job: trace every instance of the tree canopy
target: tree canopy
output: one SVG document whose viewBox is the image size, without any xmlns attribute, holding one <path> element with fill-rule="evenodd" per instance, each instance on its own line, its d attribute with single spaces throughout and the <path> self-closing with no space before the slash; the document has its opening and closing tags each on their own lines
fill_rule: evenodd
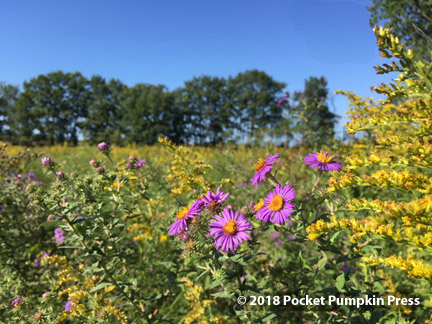
<svg viewBox="0 0 432 324">
<path fill-rule="evenodd" d="M 68 143 L 76 146 L 79 138 L 92 143 L 107 141 L 120 145 L 128 143 L 155 144 L 159 137 L 167 137 L 174 142 L 205 145 L 209 144 L 213 145 L 226 142 L 257 143 L 268 141 L 277 134 L 284 134 L 286 141 L 293 136 L 294 132 L 301 134 L 303 143 L 311 143 L 310 132 L 320 133 L 320 138 L 327 138 L 334 135 L 333 128 L 335 117 L 320 100 L 327 97 L 326 80 L 312 77 L 305 85 L 306 101 L 297 103 L 300 115 L 286 114 L 287 106 L 278 104 L 287 83 L 277 81 L 263 71 L 249 70 L 227 78 L 202 75 L 185 82 L 183 86 L 170 92 L 165 85 L 154 85 L 142 83 L 129 87 L 116 79 L 106 80 L 100 76 L 95 75 L 88 79 L 78 72 L 72 73 L 65 73 L 61 71 L 40 75 L 24 83 L 23 90 L 19 93 L 18 88 L 2 83 L 0 89 L 0 134 L 2 139 L 25 145 Z"/>
</svg>

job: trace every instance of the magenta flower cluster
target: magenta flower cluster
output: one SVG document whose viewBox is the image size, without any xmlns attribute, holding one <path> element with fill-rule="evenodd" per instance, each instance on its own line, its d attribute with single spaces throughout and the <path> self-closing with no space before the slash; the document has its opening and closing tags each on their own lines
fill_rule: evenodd
<svg viewBox="0 0 432 324">
<path fill-rule="evenodd" d="M 209 191 L 205 194 L 201 195 L 201 199 L 194 202 L 189 208 L 185 207 L 176 214 L 177 219 L 169 228 L 169 234 L 175 236 L 180 236 L 181 240 L 186 241 L 189 239 L 189 224 L 195 221 L 196 217 L 201 214 L 203 208 L 215 213 L 215 219 L 209 223 L 209 235 L 213 236 L 215 248 L 225 252 L 232 251 L 230 252 L 235 253 L 242 243 L 248 241 L 251 237 L 253 226 L 246 218 L 243 213 L 248 209 L 246 207 L 242 208 L 241 212 L 233 210 L 231 206 L 227 206 L 221 212 L 220 208 L 230 194 L 221 192 L 219 186 L 215 193 Z M 250 209 L 256 213 L 256 218 L 262 222 L 283 225 L 290 221 L 293 212 L 296 207 L 292 202 L 296 197 L 296 190 L 288 184 L 282 185 L 277 183 L 275 189 L 269 193 L 265 199 L 261 199 L 257 204 L 251 202 Z M 305 164 L 310 164 L 312 168 L 317 168 L 321 170 L 334 171 L 340 171 L 342 165 L 329 153 L 325 151 L 324 152 L 309 154 L 305 159 Z M 274 176 L 268 173 L 272 171 L 274 165 L 279 162 L 279 154 L 273 155 L 269 154 L 266 159 L 259 159 L 254 166 L 255 174 L 251 181 L 253 186 L 257 186 L 268 176 L 275 180 Z M 279 245 L 282 241 L 277 241 L 275 244 Z"/>
</svg>

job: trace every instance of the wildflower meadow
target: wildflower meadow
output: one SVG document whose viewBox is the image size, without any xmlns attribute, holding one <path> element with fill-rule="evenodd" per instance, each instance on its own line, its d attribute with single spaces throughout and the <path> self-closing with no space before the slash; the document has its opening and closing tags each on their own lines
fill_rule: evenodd
<svg viewBox="0 0 432 324">
<path fill-rule="evenodd" d="M 385 99 L 361 98 L 351 91 L 340 90 L 350 105 L 347 132 L 366 134 L 343 141 L 331 139 L 321 142 L 311 133 L 304 132 L 306 142 L 288 148 L 276 143 L 242 145 L 231 143 L 207 146 L 181 145 L 164 136 L 151 145 L 117 145 L 107 140 L 70 147 L 61 145 L 29 148 L 2 141 L 0 152 L 0 323 L 377 323 L 430 323 L 432 319 L 432 203 L 432 63 L 424 63 L 387 28 L 375 27 L 374 31 L 381 56 L 392 61 L 376 67 L 377 73 L 394 75 L 393 82 L 380 84 L 373 89 Z M 301 120 L 309 117 L 295 109 L 308 108 L 304 97 L 286 94 L 274 106 L 289 104 L 289 110 Z"/>
</svg>

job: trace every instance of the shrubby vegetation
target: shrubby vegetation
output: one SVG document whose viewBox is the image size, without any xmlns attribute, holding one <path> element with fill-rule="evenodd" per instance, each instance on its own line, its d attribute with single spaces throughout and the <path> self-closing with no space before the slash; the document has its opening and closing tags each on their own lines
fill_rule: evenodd
<svg viewBox="0 0 432 324">
<path fill-rule="evenodd" d="M 373 87 L 386 98 L 378 101 L 357 96 L 354 92 L 340 90 L 349 100 L 348 133 L 367 132 L 363 139 L 347 143 L 332 141 L 334 116 L 326 105 L 327 92 L 325 79 L 309 78 L 304 92 L 281 95 L 282 84 L 257 71 L 249 71 L 230 79 L 198 77 L 171 93 L 163 86 L 139 85 L 128 87 L 115 80 L 108 82 L 97 76 L 88 81 L 79 74 L 54 73 L 31 80 L 20 95 L 15 87 L 1 85 L 1 135 L 22 143 L 59 143 L 76 141 L 79 133 L 84 132 L 92 145 L 74 148 L 58 145 L 32 151 L 4 143 L 0 148 L 0 320 L 6 323 L 363 323 L 429 323 L 432 319 L 432 296 L 431 157 L 432 60 L 421 61 L 416 43 L 410 49 L 388 29 L 374 28 L 381 56 L 392 60 L 376 67 L 377 73 L 397 73 L 394 82 Z M 274 139 L 268 146 L 250 145 L 183 146 L 179 143 L 222 143 L 236 140 L 237 133 L 255 142 L 264 133 Z M 283 295 L 293 298 L 323 298 L 326 302 L 320 305 L 284 303 Z M 382 298 L 386 303 L 329 303 L 329 296 L 353 301 Z M 274 145 L 288 142 L 295 137 L 302 145 L 285 149 Z M 154 144 L 158 145 L 120 147 L 127 142 Z M 386 8 L 387 1 L 374 1 L 376 8 Z M 62 131 L 56 126 L 64 122 Z"/>
<path fill-rule="evenodd" d="M 365 138 L 362 143 L 335 143 L 315 151 L 305 145 L 297 148 L 224 146 L 209 148 L 180 146 L 165 138 L 159 140 L 163 147 L 149 147 L 124 157 L 124 149 L 102 142 L 89 148 L 81 147 L 91 159 L 68 167 L 59 152 L 52 156 L 30 154 L 29 150 L 16 155 L 13 147 L 3 146 L 0 181 L 3 194 L 0 198 L 1 244 L 1 317 L 15 323 L 153 323 L 173 322 L 196 323 L 297 323 L 301 322 L 398 323 L 426 322 L 431 320 L 431 288 L 432 268 L 429 253 L 432 243 L 429 217 L 432 180 L 430 170 L 431 66 L 415 60 L 415 55 L 386 29 L 375 28 L 381 55 L 398 58 L 395 62 L 376 67 L 378 73 L 399 72 L 391 85 L 382 84 L 375 89 L 387 97 L 377 103 L 346 91 L 351 107 L 351 119 L 347 125 L 350 133 L 368 129 L 370 140 Z M 385 304 L 329 304 L 328 296 L 336 298 L 384 298 Z M 327 302 L 322 305 L 283 304 L 283 296 L 294 298 L 324 298 Z M 35 158 L 38 162 L 36 176 L 27 168 Z M 254 296 L 270 296 L 271 306 L 266 298 L 252 306 Z M 40 170 L 44 170 L 44 184 L 39 179 Z M 389 295 L 395 301 L 387 305 Z M 237 302 L 244 296 L 246 304 Z M 288 95 L 278 103 L 289 100 Z"/>
</svg>

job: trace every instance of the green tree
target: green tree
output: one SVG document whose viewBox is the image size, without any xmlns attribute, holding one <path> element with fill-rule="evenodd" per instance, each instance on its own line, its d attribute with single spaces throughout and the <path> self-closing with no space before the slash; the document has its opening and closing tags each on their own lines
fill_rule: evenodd
<svg viewBox="0 0 432 324">
<path fill-rule="evenodd" d="M 171 116 L 171 109 L 173 105 L 173 95 L 169 92 L 165 86 L 161 85 L 156 86 L 145 84 L 138 84 L 132 87 L 126 88 L 122 93 L 121 105 L 122 117 L 121 125 L 126 137 L 126 141 L 147 144 L 152 144 L 157 142 L 159 136 L 166 136 L 169 132 Z"/>
<path fill-rule="evenodd" d="M 305 89 L 303 93 L 297 92 L 294 97 L 294 101 L 298 103 L 295 108 L 291 110 L 296 123 L 295 130 L 299 133 L 301 144 L 312 147 L 324 144 L 330 139 L 334 137 L 334 126 L 337 116 L 329 110 L 327 103 L 328 92 L 326 79 L 323 77 L 311 77 L 305 81 Z"/>
<path fill-rule="evenodd" d="M 248 140 L 259 138 L 257 132 L 259 129 L 276 128 L 282 118 L 282 108 L 277 105 L 277 101 L 286 85 L 285 83 L 276 81 L 264 72 L 255 70 L 239 73 L 235 78 L 230 78 L 228 82 L 231 83 L 232 101 L 234 108 L 234 118 L 237 124 L 239 131 L 247 133 Z"/>
<path fill-rule="evenodd" d="M 121 122 L 122 114 L 120 102 L 123 91 L 127 88 L 121 81 L 112 79 L 108 82 L 100 76 L 94 76 L 89 80 L 90 88 L 88 111 L 88 115 L 83 125 L 83 129 L 86 139 L 93 143 L 97 143 L 103 141 L 108 141 L 112 143 L 121 144 L 122 140 L 122 135 Z"/>
<path fill-rule="evenodd" d="M 203 144 L 208 143 L 215 144 L 223 141 L 226 130 L 231 126 L 230 122 L 231 112 L 229 102 L 230 98 L 227 96 L 226 87 L 226 80 L 222 78 L 207 76 L 194 77 L 191 81 L 186 81 L 183 87 L 176 90 L 176 108 L 184 114 L 185 135 L 188 139 L 193 138 L 194 143 Z"/>
<path fill-rule="evenodd" d="M 8 117 L 13 110 L 14 105 L 19 93 L 19 87 L 11 85 L 4 82 L 0 82 L 0 135 L 7 140 L 8 136 L 6 136 L 10 129 L 9 123 L 11 123 Z"/>
<path fill-rule="evenodd" d="M 11 118 L 14 120 L 12 132 L 20 137 L 20 142 L 28 142 L 32 140 L 50 144 L 61 143 L 67 141 L 77 145 L 81 124 L 87 116 L 87 106 L 89 98 L 88 85 L 88 81 L 79 73 L 64 73 L 60 71 L 41 75 L 24 83 L 24 89 L 18 98 Z"/>
<path fill-rule="evenodd" d="M 431 57 L 430 53 L 432 46 L 432 0 L 373 0 L 373 5 L 367 8 L 371 12 L 370 22 L 371 28 L 378 23 L 384 23 L 385 27 L 393 29 L 393 34 L 400 37 L 407 47 L 411 47 L 415 50 L 418 59 L 429 62 L 431 61 Z"/>
</svg>

